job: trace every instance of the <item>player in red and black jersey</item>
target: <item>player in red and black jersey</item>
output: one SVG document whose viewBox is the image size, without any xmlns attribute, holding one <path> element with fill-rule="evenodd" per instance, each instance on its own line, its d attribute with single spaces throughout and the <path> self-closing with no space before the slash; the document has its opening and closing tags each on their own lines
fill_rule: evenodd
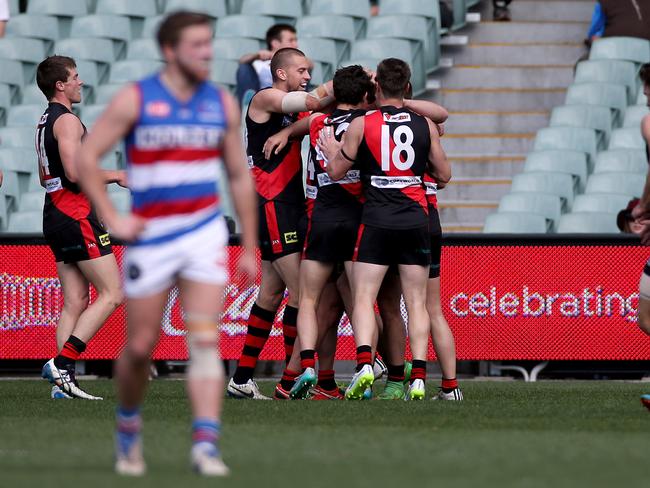
<svg viewBox="0 0 650 488">
<path fill-rule="evenodd" d="M 60 353 L 43 367 L 43 376 L 53 384 L 52 398 L 70 398 L 101 399 L 88 394 L 79 388 L 74 375 L 75 361 L 85 349 L 88 342 L 122 301 L 119 270 L 111 248 L 109 235 L 97 217 L 89 201 L 77 184 L 77 173 L 73 159 L 87 130 L 72 110 L 72 104 L 80 102 L 83 83 L 79 77 L 74 60 L 63 56 L 51 56 L 38 65 L 36 83 L 50 102 L 37 127 L 35 140 L 41 181 L 46 190 L 43 221 L 43 232 L 56 260 L 57 271 L 64 294 L 64 304 L 57 330 L 57 349 Z M 124 171 L 104 171 L 104 182 L 126 185 L 126 176 Z M 97 289 L 98 298 L 88 306 L 89 282 Z"/>
<path fill-rule="evenodd" d="M 381 108 L 353 121 L 350 125 L 343 143 L 337 142 L 332 131 L 327 128 L 320 133 L 319 145 L 329 162 L 327 172 L 334 179 L 341 179 L 356 161 L 359 166 L 364 187 L 365 201 L 354 259 L 353 274 L 354 305 L 353 320 L 357 350 L 357 372 L 346 392 L 346 398 L 357 399 L 374 380 L 371 364 L 373 336 L 377 333 L 374 315 L 374 304 L 383 279 L 390 265 L 398 265 L 404 298 L 409 316 L 409 334 L 414 362 L 407 399 L 423 399 L 425 394 L 424 385 L 429 328 L 429 322 L 426 307 L 426 285 L 431 256 L 428 220 L 428 208 L 422 179 L 426 170 L 430 170 L 437 181 L 446 183 L 451 177 L 446 158 L 440 158 L 439 153 L 442 149 L 439 143 L 437 128 L 433 122 L 404 107 L 404 96 L 410 79 L 410 68 L 401 60 L 390 58 L 379 63 L 376 76 L 378 104 Z"/>
<path fill-rule="evenodd" d="M 305 200 L 302 179 L 302 165 L 299 140 L 292 141 L 279 152 L 264 156 L 264 146 L 268 138 L 299 119 L 301 112 L 322 109 L 333 101 L 331 82 L 321 86 L 308 94 L 305 90 L 310 77 L 309 72 L 310 63 L 302 52 L 293 48 L 283 48 L 276 52 L 271 61 L 273 87 L 259 91 L 251 100 L 246 117 L 248 162 L 255 180 L 259 206 L 259 235 L 262 260 L 262 277 L 259 294 L 250 314 L 246 339 L 237 369 L 228 386 L 228 394 L 240 398 L 267 399 L 260 392 L 252 378 L 257 359 L 268 338 L 276 313 L 286 288 L 289 294 L 289 301 L 283 315 L 283 330 L 285 337 L 285 350 L 288 365 L 281 383 L 276 390 L 276 397 L 286 398 L 299 368 L 297 357 L 290 363 L 296 332 L 299 264 L 303 237 L 301 227 L 305 222 Z"/>
</svg>

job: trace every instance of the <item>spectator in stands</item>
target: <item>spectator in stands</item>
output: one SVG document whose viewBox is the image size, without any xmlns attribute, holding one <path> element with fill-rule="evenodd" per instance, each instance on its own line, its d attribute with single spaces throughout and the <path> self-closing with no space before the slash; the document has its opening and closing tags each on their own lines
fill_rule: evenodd
<svg viewBox="0 0 650 488">
<path fill-rule="evenodd" d="M 370 15 L 373 16 L 377 16 L 379 13 L 379 0 L 369 0 L 370 6 Z"/>
<path fill-rule="evenodd" d="M 493 20 L 498 21 L 510 21 L 511 19 L 510 12 L 508 7 L 512 0 L 492 0 L 493 6 Z"/>
<path fill-rule="evenodd" d="M 636 37 L 650 40 L 650 3 L 646 0 L 599 0 L 595 6 L 591 25 L 588 34 L 588 44 L 601 37 L 612 37 L 619 36 Z"/>
<path fill-rule="evenodd" d="M 617 215 L 617 225 L 621 232 L 623 233 L 640 235 L 644 227 L 632 214 L 632 210 L 637 206 L 640 200 L 639 198 L 633 198 L 628 204 L 626 208 L 620 211 Z"/>
<path fill-rule="evenodd" d="M 0 38 L 4 37 L 5 33 L 6 24 L 10 18 L 10 14 L 8 0 L 0 0 Z"/>
<path fill-rule="evenodd" d="M 254 53 L 244 55 L 239 59 L 240 65 L 237 71 L 237 80 L 236 95 L 241 105 L 246 94 L 250 89 L 254 93 L 260 89 L 272 86 L 272 79 L 270 67 L 270 62 L 275 52 L 282 48 L 298 48 L 298 43 L 296 29 L 292 26 L 288 24 L 275 24 L 269 28 L 266 34 L 266 40 L 267 48 Z"/>
</svg>

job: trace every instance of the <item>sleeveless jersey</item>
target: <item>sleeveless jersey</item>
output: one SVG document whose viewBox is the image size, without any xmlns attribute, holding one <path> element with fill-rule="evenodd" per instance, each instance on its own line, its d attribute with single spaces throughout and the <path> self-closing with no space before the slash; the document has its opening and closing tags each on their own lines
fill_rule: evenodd
<svg viewBox="0 0 650 488">
<path fill-rule="evenodd" d="M 64 216 L 74 221 L 78 221 L 95 215 L 88 198 L 82 193 L 78 185 L 72 182 L 66 177 L 59 151 L 58 142 L 55 137 L 53 129 L 55 121 L 62 115 L 72 113 L 66 106 L 56 102 L 50 102 L 38 124 L 35 139 L 40 171 L 45 185 L 46 193 L 44 201 L 44 210 L 43 221 L 45 230 L 52 230 L 67 225 L 70 220 L 60 217 Z M 87 133 L 86 128 L 82 123 L 83 131 L 83 137 Z"/>
<path fill-rule="evenodd" d="M 362 209 L 362 186 L 360 178 L 360 171 L 355 163 L 341 180 L 335 181 L 330 178 L 326 171 L 327 162 L 317 145 L 320 130 L 326 126 L 333 126 L 336 139 L 340 140 L 354 118 L 365 115 L 366 110 L 336 110 L 330 115 L 323 115 L 314 119 L 310 126 L 310 150 L 307 168 L 307 190 L 306 188 L 308 214 L 313 221 L 328 222 L 350 220 L 348 219 L 358 220 Z"/>
<path fill-rule="evenodd" d="M 365 116 L 365 124 L 364 133 L 356 159 L 359 166 L 364 187 L 365 200 L 361 223 L 378 227 L 399 229 L 414 228 L 428 225 L 428 207 L 423 182 L 423 178 L 428 162 L 430 147 L 430 138 L 429 127 L 425 118 L 403 107 L 386 106 Z"/>
<path fill-rule="evenodd" d="M 262 207 L 268 200 L 301 205 L 305 205 L 305 196 L 302 179 L 301 140 L 290 140 L 283 150 L 273 156 L 268 160 L 264 157 L 263 147 L 269 137 L 276 134 L 287 126 L 308 115 L 307 113 L 295 114 L 289 114 L 271 113 L 269 120 L 263 123 L 258 123 L 252 120 L 247 112 L 245 120 L 246 124 L 246 131 L 248 163 L 253 175 L 258 196 L 258 204 Z"/>
<path fill-rule="evenodd" d="M 147 219 L 145 230 L 136 244 L 154 244 L 166 242 L 197 229 L 208 223 L 221 214 L 218 189 L 219 167 L 222 163 L 222 143 L 227 124 L 220 89 L 206 82 L 200 84 L 191 99 L 186 102 L 179 102 L 162 84 L 159 73 L 135 83 L 141 97 L 139 118 L 125 140 L 129 183 L 132 194 L 132 212 Z"/>
<path fill-rule="evenodd" d="M 425 187 L 426 198 L 429 205 L 436 209 L 438 208 L 437 199 L 437 184 L 435 179 L 427 172 L 424 173 L 423 180 Z"/>
</svg>

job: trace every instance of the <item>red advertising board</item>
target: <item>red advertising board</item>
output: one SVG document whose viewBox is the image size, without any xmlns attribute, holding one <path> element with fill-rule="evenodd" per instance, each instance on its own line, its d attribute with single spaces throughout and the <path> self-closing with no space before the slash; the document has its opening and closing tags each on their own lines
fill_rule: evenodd
<svg viewBox="0 0 650 488">
<path fill-rule="evenodd" d="M 467 360 L 650 360 L 650 340 L 635 326 L 639 277 L 650 251 L 644 247 L 612 245 L 548 246 L 461 245 L 444 247 L 442 263 L 442 301 L 445 314 L 455 335 L 458 358 Z M 52 255 L 45 245 L 0 245 L 0 359 L 45 359 L 55 355 L 55 329 L 64 302 Z M 257 293 L 257 284 L 246 288 L 233 281 L 226 288 L 221 340 L 222 356 L 227 359 L 237 359 L 242 348 L 246 330 L 246 320 Z M 179 304 L 175 290 L 170 295 L 161 329 L 161 340 L 153 355 L 157 359 L 185 359 L 187 354 Z M 125 314 L 121 306 L 90 343 L 84 355 L 85 359 L 111 359 L 116 357 L 124 344 Z M 284 359 L 280 320 L 284 304 L 279 311 L 270 339 L 262 354 L 262 359 Z M 354 359 L 354 343 L 350 323 L 345 316 L 340 322 L 338 359 Z M 241 248 L 229 247 L 232 268 Z M 115 246 L 116 257 L 121 261 L 122 249 Z"/>
</svg>

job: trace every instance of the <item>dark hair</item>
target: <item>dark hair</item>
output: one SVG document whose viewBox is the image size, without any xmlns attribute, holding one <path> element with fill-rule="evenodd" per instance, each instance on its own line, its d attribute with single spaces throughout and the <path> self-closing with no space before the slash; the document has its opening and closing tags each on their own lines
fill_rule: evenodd
<svg viewBox="0 0 650 488">
<path fill-rule="evenodd" d="M 292 25 L 288 24 L 281 24 L 273 24 L 266 32 L 266 39 L 267 49 L 271 51 L 271 43 L 273 40 L 280 41 L 282 37 L 282 33 L 285 31 L 288 31 L 296 35 L 296 29 Z"/>
<path fill-rule="evenodd" d="M 180 39 L 181 33 L 185 28 L 196 25 L 206 25 L 213 28 L 213 22 L 211 18 L 205 14 L 181 10 L 172 13 L 165 17 L 159 26 L 157 33 L 157 40 L 160 47 L 166 46 L 175 47 L 178 43 Z"/>
<path fill-rule="evenodd" d="M 644 63 L 640 68 L 639 72 L 639 76 L 644 85 L 650 85 L 650 63 Z"/>
<path fill-rule="evenodd" d="M 271 60 L 270 66 L 273 82 L 277 81 L 277 76 L 276 72 L 278 69 L 285 68 L 293 56 L 297 56 L 306 57 L 304 53 L 298 49 L 292 48 L 282 48 L 277 51 L 273 56 Z"/>
<path fill-rule="evenodd" d="M 360 104 L 363 100 L 364 96 L 368 96 L 370 103 L 374 102 L 374 96 L 375 86 L 367 72 L 359 65 L 353 65 L 338 69 L 334 75 L 333 82 L 334 95 L 336 99 L 337 103 L 344 103 L 354 105 Z"/>
<path fill-rule="evenodd" d="M 631 223 L 635 220 L 632 214 L 633 209 L 637 206 L 639 202 L 639 198 L 635 198 L 629 201 L 626 208 L 618 212 L 616 221 L 618 227 L 621 232 L 626 233 L 631 233 L 630 227 Z"/>
<path fill-rule="evenodd" d="M 385 98 L 404 98 L 411 75 L 411 71 L 407 63 L 400 59 L 394 58 L 388 58 L 381 61 L 377 67 L 376 80 L 382 91 Z"/>
<path fill-rule="evenodd" d="M 70 70 L 76 68 L 76 64 L 73 58 L 65 56 L 54 55 L 47 58 L 40 63 L 37 68 L 36 79 L 38 87 L 43 93 L 48 101 L 54 97 L 55 91 L 55 86 L 58 81 L 66 82 L 70 74 Z"/>
</svg>

